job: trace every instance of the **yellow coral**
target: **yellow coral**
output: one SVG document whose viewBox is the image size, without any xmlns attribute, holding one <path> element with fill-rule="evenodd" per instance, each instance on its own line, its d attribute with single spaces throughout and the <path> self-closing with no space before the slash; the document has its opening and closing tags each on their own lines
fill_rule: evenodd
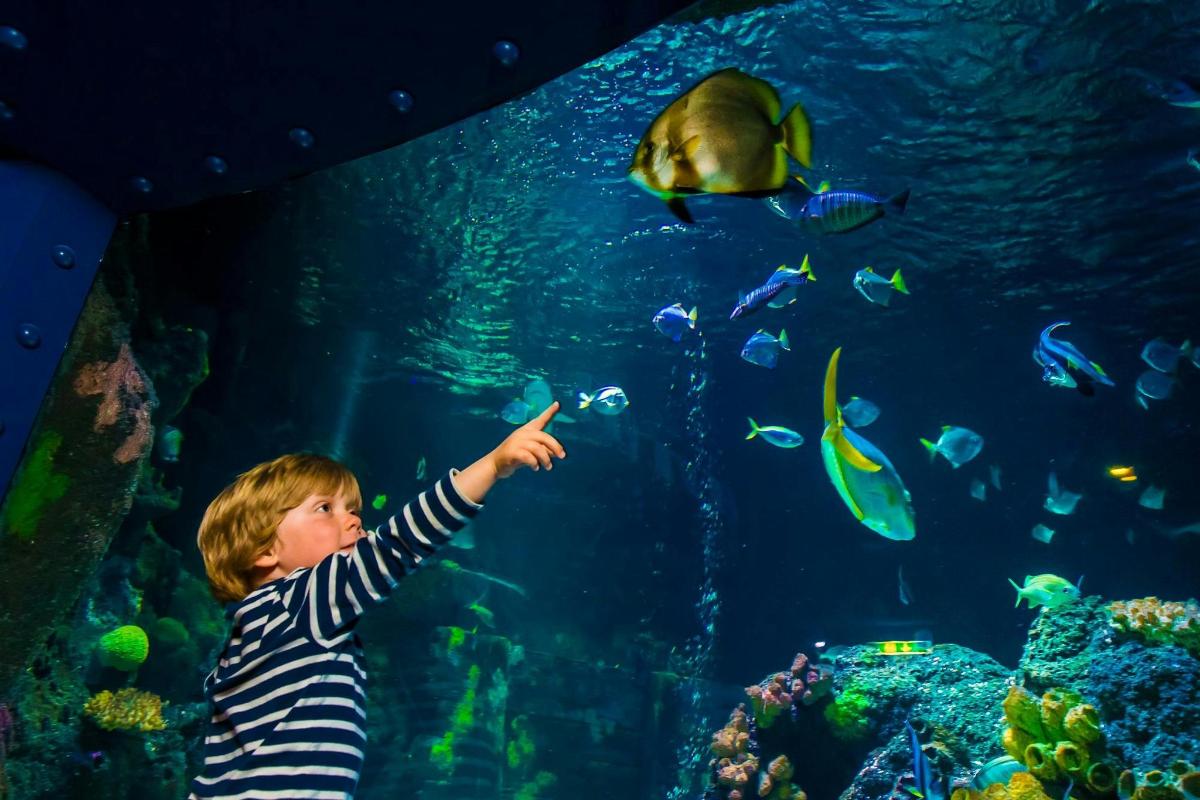
<svg viewBox="0 0 1200 800">
<path fill-rule="evenodd" d="M 1008 794 L 1011 800 L 1050 800 L 1044 789 L 1042 784 L 1034 775 L 1024 772 L 1017 772 L 1010 777 L 1008 787 Z"/>
<path fill-rule="evenodd" d="M 132 688 L 122 688 L 115 693 L 105 690 L 100 692 L 87 701 L 84 708 L 85 715 L 93 719 L 100 728 L 107 730 L 139 730 L 145 732 L 162 730 L 166 727 L 162 717 L 163 700 L 155 694 Z"/>
<path fill-rule="evenodd" d="M 1070 708 L 1065 715 L 1063 727 L 1068 738 L 1075 742 L 1086 744 L 1090 744 L 1098 740 L 1102 734 L 1100 727 L 1098 713 L 1092 704 L 1079 703 Z"/>
<path fill-rule="evenodd" d="M 1043 742 L 1036 742 L 1026 747 L 1023 760 L 1030 773 L 1038 778 L 1049 781 L 1055 781 L 1059 776 L 1059 771 L 1054 758 L 1054 750 L 1052 746 Z"/>
<path fill-rule="evenodd" d="M 1010 727 L 1018 728 L 1024 731 L 1034 739 L 1044 739 L 1041 721 L 1041 706 L 1035 695 L 1021 687 L 1013 685 L 1009 690 L 1008 694 L 1003 702 L 1004 713 Z"/>
<path fill-rule="evenodd" d="M 1024 757 L 1025 749 L 1034 742 L 1033 736 L 1016 727 L 1009 727 L 1004 732 L 1002 739 L 1002 744 L 1007 753 L 1013 758 L 1024 764 Z"/>
<path fill-rule="evenodd" d="M 1183 603 L 1167 601 L 1152 596 L 1136 600 L 1112 602 L 1109 606 L 1112 626 L 1118 630 L 1134 633 L 1153 643 L 1167 643 L 1181 646 L 1200 657 L 1200 605 L 1193 601 Z"/>
<path fill-rule="evenodd" d="M 1089 765 L 1090 759 L 1087 748 L 1074 742 L 1060 741 L 1055 748 L 1054 755 L 1055 764 L 1064 773 L 1075 777 Z"/>
</svg>

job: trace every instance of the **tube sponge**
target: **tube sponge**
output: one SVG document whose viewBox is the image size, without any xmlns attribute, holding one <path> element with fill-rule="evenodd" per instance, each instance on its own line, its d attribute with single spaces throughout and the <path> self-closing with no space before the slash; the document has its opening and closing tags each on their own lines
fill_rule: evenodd
<svg viewBox="0 0 1200 800">
<path fill-rule="evenodd" d="M 1094 706 L 1090 704 L 1079 704 L 1070 708 L 1065 715 L 1063 727 L 1068 738 L 1077 743 L 1090 744 L 1100 739 L 1102 734 L 1098 714 Z"/>
<path fill-rule="evenodd" d="M 116 628 L 100 638 L 97 653 L 102 664 L 123 671 L 130 672 L 135 670 L 148 658 L 149 642 L 146 632 L 140 627 L 135 625 L 127 625 Z"/>
</svg>

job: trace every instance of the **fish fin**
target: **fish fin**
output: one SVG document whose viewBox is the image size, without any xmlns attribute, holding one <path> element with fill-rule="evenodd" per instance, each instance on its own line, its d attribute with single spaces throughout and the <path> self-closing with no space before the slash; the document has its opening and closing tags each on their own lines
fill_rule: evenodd
<svg viewBox="0 0 1200 800">
<path fill-rule="evenodd" d="M 797 182 L 810 194 L 816 194 L 813 190 L 802 176 L 794 174 L 790 176 Z"/>
<path fill-rule="evenodd" d="M 833 458 L 833 469 L 837 474 L 837 478 L 834 483 L 845 503 L 857 520 L 862 521 L 866 516 L 851 494 L 844 474 L 841 459 Z M 831 426 L 827 427 L 822 437 L 822 442 L 829 442 L 836 447 L 836 440 L 843 437 L 840 427 Z"/>
<path fill-rule="evenodd" d="M 894 288 L 898 291 L 905 294 L 910 294 L 899 268 L 894 273 L 891 279 L 891 282 Z"/>
<path fill-rule="evenodd" d="M 806 276 L 807 280 L 813 282 L 817 280 L 810 266 L 808 254 L 805 254 L 802 264 L 799 270 L 801 274 Z"/>
<path fill-rule="evenodd" d="M 1092 367 L 1098 374 L 1102 376 L 1107 377 L 1107 375 L 1103 368 L 1096 362 L 1092 361 L 1093 362 L 1089 362 Z"/>
<path fill-rule="evenodd" d="M 935 459 L 938 451 L 936 444 L 924 438 L 920 438 L 920 443 L 928 450 L 931 462 Z"/>
<path fill-rule="evenodd" d="M 943 425 L 941 429 L 943 431 L 941 432 L 946 432 L 950 430 L 951 426 L 947 425 Z"/>
<path fill-rule="evenodd" d="M 828 192 L 831 188 L 831 184 L 828 180 L 824 180 L 820 182 L 816 191 L 819 194 Z"/>
<path fill-rule="evenodd" d="M 578 397 L 578 407 L 580 410 L 587 409 L 591 404 L 595 397 L 583 392 L 579 392 Z"/>
<path fill-rule="evenodd" d="M 1017 592 L 1017 598 L 1015 603 L 1014 608 L 1018 608 L 1022 599 L 1024 598 L 1022 587 L 1015 583 L 1012 579 L 1008 579 L 1010 583 Z M 1028 578 L 1025 579 L 1028 581 Z"/>
<path fill-rule="evenodd" d="M 910 194 L 911 189 L 906 189 L 901 192 L 893 196 L 887 200 L 888 206 L 896 213 L 900 215 L 904 214 Z"/>
<path fill-rule="evenodd" d="M 670 159 L 676 162 L 691 161 L 697 152 L 701 141 L 701 137 L 697 135 L 689 138 L 671 151 Z"/>
<path fill-rule="evenodd" d="M 676 197 L 666 201 L 669 210 L 681 221 L 688 224 L 693 224 L 694 220 L 686 207 L 683 199 Z"/>
<path fill-rule="evenodd" d="M 842 423 L 840 413 L 836 399 L 837 369 L 841 351 L 840 346 L 832 354 L 828 365 L 824 385 L 823 406 L 824 420 L 827 426 L 833 424 L 840 428 Z"/>
<path fill-rule="evenodd" d="M 694 305 L 688 314 L 689 326 L 690 328 L 694 329 L 697 321 L 697 317 L 698 309 Z"/>
<path fill-rule="evenodd" d="M 834 441 L 835 450 L 850 464 L 861 471 L 868 472 L 877 472 L 882 469 L 881 465 L 877 464 L 858 451 L 845 435 L 839 431 Z"/>
<path fill-rule="evenodd" d="M 798 102 L 787 115 L 781 123 L 784 148 L 792 157 L 806 168 L 811 167 L 812 144 L 811 137 L 811 126 L 802 106 Z"/>
<path fill-rule="evenodd" d="M 760 431 L 760 429 L 756 422 L 751 418 L 747 418 L 749 423 L 751 427 L 749 434 L 744 438 L 747 440 L 753 439 Z"/>
<path fill-rule="evenodd" d="M 782 329 L 779 335 L 778 340 L 782 348 L 782 349 L 790 351 L 791 350 L 789 341 L 786 330 Z"/>
<path fill-rule="evenodd" d="M 864 271 L 873 274 L 875 274 L 873 268 L 874 267 L 868 266 L 864 268 Z"/>
</svg>

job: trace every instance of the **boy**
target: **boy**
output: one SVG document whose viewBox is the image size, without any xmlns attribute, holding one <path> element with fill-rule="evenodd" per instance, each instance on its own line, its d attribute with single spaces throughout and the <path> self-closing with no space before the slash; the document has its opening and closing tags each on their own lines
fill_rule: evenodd
<svg viewBox="0 0 1200 800">
<path fill-rule="evenodd" d="M 216 599 L 236 603 L 226 613 L 233 622 L 229 640 L 204 686 L 212 709 L 203 773 L 193 781 L 191 799 L 225 798 L 352 798 L 361 770 L 365 740 L 365 694 L 361 644 L 353 630 L 364 609 L 383 600 L 399 580 L 473 518 L 494 483 L 523 467 L 552 469 L 552 458 L 566 458 L 561 444 L 543 430 L 558 410 L 557 402 L 505 439 L 497 448 L 462 471 L 453 470 L 373 533 L 363 531 L 360 517 L 361 497 L 356 479 L 342 464 L 317 455 L 286 455 L 246 471 L 212 501 L 200 525 L 198 542 Z"/>
</svg>

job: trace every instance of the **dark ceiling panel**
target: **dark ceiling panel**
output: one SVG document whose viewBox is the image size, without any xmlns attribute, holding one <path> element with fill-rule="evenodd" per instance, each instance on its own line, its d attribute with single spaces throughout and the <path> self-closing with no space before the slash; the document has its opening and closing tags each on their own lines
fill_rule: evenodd
<svg viewBox="0 0 1200 800">
<path fill-rule="evenodd" d="M 0 29 L 0 103 L 0 156 L 30 158 L 63 172 L 119 212 L 182 206 L 210 196 L 250 190 L 402 143 L 513 98 L 612 49 L 689 4 L 687 0 L 591 0 L 570 2 L 468 3 L 339 2 L 72 3 L 20 0 L 0 5 L 0 25 L 19 31 L 22 38 Z M 521 55 L 506 67 L 492 50 L 501 40 L 515 43 Z M 388 98 L 396 89 L 409 93 L 412 109 L 401 113 Z M 312 147 L 299 146 L 288 134 L 298 127 L 312 134 Z M 228 167 L 222 175 L 205 165 L 209 156 L 219 156 Z M 150 191 L 139 191 L 137 177 L 149 180 Z"/>
</svg>

